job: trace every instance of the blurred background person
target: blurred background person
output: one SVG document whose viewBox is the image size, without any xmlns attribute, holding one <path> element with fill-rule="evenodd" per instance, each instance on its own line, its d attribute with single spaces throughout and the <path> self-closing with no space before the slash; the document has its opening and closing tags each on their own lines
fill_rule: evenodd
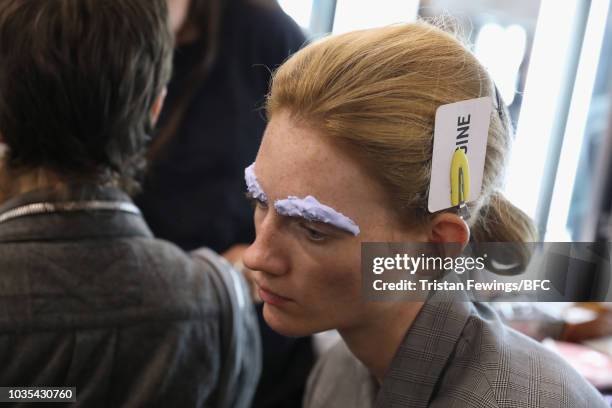
<svg viewBox="0 0 612 408">
<path fill-rule="evenodd" d="M 190 256 L 171 243 L 154 238 L 139 211 L 127 194 L 137 188 L 136 175 L 142 170 L 148 137 L 160 112 L 172 62 L 173 39 L 167 23 L 166 0 L 59 0 L 53 1 L 7 0 L 0 2 L 0 140 L 7 148 L 0 164 L 0 386 L 76 387 L 75 399 L 79 406 L 249 407 L 259 378 L 261 355 L 257 320 L 242 277 L 217 255 L 206 249 Z"/>
<path fill-rule="evenodd" d="M 237 243 L 249 243 L 253 240 L 252 211 L 243 194 L 243 168 L 253 162 L 266 122 L 261 109 L 269 84 L 270 72 L 283 62 L 291 53 L 299 49 L 305 41 L 301 30 L 273 1 L 235 0 L 168 0 L 177 43 L 174 56 L 173 73 L 158 127 L 159 133 L 152 142 L 149 152 L 150 163 L 142 193 L 136 200 L 157 236 L 174 242 L 184 249 L 193 249 L 205 245 L 219 252 L 224 252 Z"/>
<path fill-rule="evenodd" d="M 241 252 L 239 244 L 249 244 L 254 238 L 252 210 L 244 196 L 244 168 L 253 162 L 265 127 L 265 116 L 261 110 L 269 86 L 270 72 L 306 42 L 302 31 L 274 0 L 168 0 L 171 24 L 176 36 L 177 43 L 174 55 L 174 70 L 159 123 L 159 133 L 152 142 L 148 155 L 149 165 L 142 192 L 135 200 L 155 235 L 175 243 L 186 250 L 207 246 L 219 252 L 225 252 L 230 261 L 239 261 Z M 314 360 L 310 338 L 289 339 L 272 332 L 261 318 L 264 364 L 260 386 L 253 407 L 299 407 L 307 376 Z"/>
</svg>

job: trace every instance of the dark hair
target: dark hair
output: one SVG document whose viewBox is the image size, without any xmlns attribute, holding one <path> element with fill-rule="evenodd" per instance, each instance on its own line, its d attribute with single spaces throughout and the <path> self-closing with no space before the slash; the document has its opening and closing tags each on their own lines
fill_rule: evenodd
<svg viewBox="0 0 612 408">
<path fill-rule="evenodd" d="M 199 50 L 200 54 L 197 61 L 188 73 L 186 81 L 189 85 L 178 98 L 172 106 L 168 107 L 170 110 L 164 125 L 150 147 L 148 155 L 150 160 L 155 160 L 166 145 L 178 132 L 186 111 L 192 100 L 206 79 L 217 57 L 218 51 L 220 32 L 226 12 L 233 7 L 243 4 L 250 4 L 256 7 L 269 8 L 280 8 L 276 0 L 191 0 L 187 19 L 181 30 L 189 31 L 194 28 L 203 45 Z"/>
<path fill-rule="evenodd" d="M 9 169 L 45 168 L 69 179 L 103 181 L 118 180 L 124 188 L 135 187 L 134 176 L 144 168 L 144 153 L 153 125 L 150 110 L 169 79 L 171 71 L 173 40 L 168 24 L 166 0 L 3 0 L 0 4 L 0 133 L 8 147 L 6 162 Z"/>
</svg>

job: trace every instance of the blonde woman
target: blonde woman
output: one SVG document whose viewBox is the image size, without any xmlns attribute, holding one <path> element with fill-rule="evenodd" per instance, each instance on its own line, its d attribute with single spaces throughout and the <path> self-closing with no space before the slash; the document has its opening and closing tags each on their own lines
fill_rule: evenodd
<svg viewBox="0 0 612 408">
<path fill-rule="evenodd" d="M 257 239 L 244 253 L 244 264 L 255 272 L 267 324 L 284 335 L 300 336 L 336 328 L 350 351 L 369 374 L 379 407 L 605 407 L 599 393 L 563 361 L 530 339 L 503 325 L 489 306 L 471 302 L 366 302 L 361 293 L 360 248 L 362 242 L 446 242 L 491 241 L 527 242 L 535 240 L 531 221 L 498 192 L 512 133 L 504 108 L 492 108 L 482 189 L 479 199 L 468 204 L 472 216 L 465 221 L 454 211 L 427 212 L 435 112 L 440 105 L 486 96 L 495 101 L 495 87 L 486 71 L 457 39 L 425 22 L 349 33 L 312 44 L 289 59 L 275 74 L 267 106 L 269 124 L 254 165 L 246 169 L 247 187 L 257 206 L 255 216 Z M 331 407 L 367 406 L 375 401 L 364 401 L 346 380 L 355 372 L 342 372 L 334 379 L 334 363 L 318 367 L 305 405 Z"/>
</svg>

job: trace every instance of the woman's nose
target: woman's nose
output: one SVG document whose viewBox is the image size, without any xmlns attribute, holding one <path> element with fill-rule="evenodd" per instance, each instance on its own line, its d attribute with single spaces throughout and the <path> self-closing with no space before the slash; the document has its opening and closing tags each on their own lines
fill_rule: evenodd
<svg viewBox="0 0 612 408">
<path fill-rule="evenodd" d="M 243 263 L 249 269 L 275 275 L 281 275 L 285 273 L 287 269 L 288 261 L 283 239 L 279 230 L 279 225 L 273 220 L 267 218 L 256 224 L 256 237 L 255 242 L 248 247 L 243 254 Z"/>
</svg>

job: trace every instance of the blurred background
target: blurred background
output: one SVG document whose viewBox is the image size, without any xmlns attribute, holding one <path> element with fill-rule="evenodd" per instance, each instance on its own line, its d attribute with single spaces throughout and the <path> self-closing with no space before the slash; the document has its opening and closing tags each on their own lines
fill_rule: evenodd
<svg viewBox="0 0 612 408">
<path fill-rule="evenodd" d="M 610 123 L 610 99 L 612 40 L 612 24 L 609 13 L 610 0 L 473 0 L 469 2 L 454 0 L 381 0 L 374 2 L 366 0 L 278 0 L 282 7 L 304 30 L 310 39 L 357 29 L 410 21 L 420 18 L 443 18 L 457 29 L 472 46 L 476 55 L 489 70 L 510 109 L 516 132 L 515 143 L 506 181 L 505 194 L 536 221 L 542 241 L 609 241 L 612 233 L 611 210 L 612 135 Z"/>
</svg>

